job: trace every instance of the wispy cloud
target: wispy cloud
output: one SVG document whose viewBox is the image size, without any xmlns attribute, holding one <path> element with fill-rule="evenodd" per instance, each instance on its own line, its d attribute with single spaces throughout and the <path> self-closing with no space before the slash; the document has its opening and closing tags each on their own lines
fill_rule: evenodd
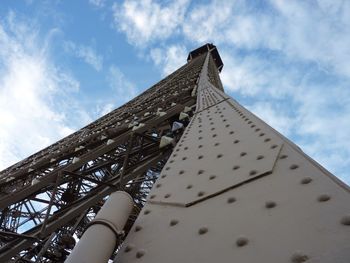
<svg viewBox="0 0 350 263">
<path fill-rule="evenodd" d="M 73 42 L 71 41 L 67 41 L 64 43 L 64 47 L 65 51 L 81 59 L 88 64 L 93 67 L 96 71 L 100 71 L 102 69 L 103 65 L 103 59 L 102 55 L 97 54 L 97 53 L 92 47 L 84 45 L 77 45 Z"/>
<path fill-rule="evenodd" d="M 71 103 L 67 94 L 79 91 L 79 82 L 67 72 L 62 70 L 51 61 L 47 45 L 50 37 L 50 31 L 45 39 L 41 39 L 38 34 L 39 28 L 31 21 L 25 21 L 18 19 L 14 13 L 10 12 L 7 17 L 0 21 L 0 77 L 0 124 L 0 170 L 11 164 L 48 145 L 58 139 L 70 133 L 79 126 L 89 121 L 89 117 L 77 104 Z M 74 112 L 76 116 L 69 116 L 70 111 Z M 71 123 L 74 119 L 75 124 Z"/>
<path fill-rule="evenodd" d="M 139 1 L 131 0 L 127 0 L 120 4 L 115 3 L 113 7 L 115 27 L 120 31 L 125 33 L 130 42 L 138 46 L 145 46 L 149 42 L 153 42 L 159 39 L 165 39 L 175 34 L 178 29 L 178 27 L 183 21 L 185 12 L 189 2 L 188 0 L 171 1 L 169 4 L 160 4 L 159 2 L 151 0 L 143 0 Z"/>
<path fill-rule="evenodd" d="M 113 65 L 112 64 L 109 68 L 107 76 L 107 80 L 109 84 L 112 89 L 112 94 L 111 94 L 114 98 L 113 94 L 117 98 L 116 103 L 121 104 L 126 102 L 131 99 L 137 95 L 137 90 L 134 83 L 127 79 L 123 73 L 117 66 Z"/>
<path fill-rule="evenodd" d="M 161 68 L 162 68 L 162 73 L 164 76 L 169 74 L 171 73 L 178 68 L 186 63 L 187 53 L 185 46 L 181 45 L 170 45 L 169 47 L 165 47 L 163 48 L 159 47 L 155 48 L 150 51 L 150 56 L 154 63 Z"/>
<path fill-rule="evenodd" d="M 95 7 L 100 8 L 104 7 L 105 5 L 106 0 L 89 0 L 89 3 Z"/>
</svg>

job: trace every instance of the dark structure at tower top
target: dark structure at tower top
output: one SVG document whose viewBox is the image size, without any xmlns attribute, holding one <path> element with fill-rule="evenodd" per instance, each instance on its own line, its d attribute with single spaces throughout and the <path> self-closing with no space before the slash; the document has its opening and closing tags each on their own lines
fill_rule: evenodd
<svg viewBox="0 0 350 263">
<path fill-rule="evenodd" d="M 214 61 L 220 73 L 223 67 L 223 63 L 220 56 L 218 51 L 215 45 L 211 44 L 212 43 L 208 43 L 190 52 L 187 58 L 187 62 L 188 62 L 197 57 L 200 55 L 207 53 L 209 51 L 211 51 L 211 54 Z"/>
</svg>

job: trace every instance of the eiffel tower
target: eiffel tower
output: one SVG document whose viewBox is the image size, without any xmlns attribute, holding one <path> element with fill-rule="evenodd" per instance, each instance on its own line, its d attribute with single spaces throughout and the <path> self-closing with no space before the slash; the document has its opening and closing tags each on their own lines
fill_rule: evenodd
<svg viewBox="0 0 350 263">
<path fill-rule="evenodd" d="M 205 44 L 189 53 L 186 64 L 132 100 L 76 132 L 0 172 L 0 262 L 151 262 L 323 262 L 350 263 L 350 189 L 302 151 L 299 147 L 254 115 L 225 93 L 219 75 L 224 65 L 214 44 Z"/>
</svg>

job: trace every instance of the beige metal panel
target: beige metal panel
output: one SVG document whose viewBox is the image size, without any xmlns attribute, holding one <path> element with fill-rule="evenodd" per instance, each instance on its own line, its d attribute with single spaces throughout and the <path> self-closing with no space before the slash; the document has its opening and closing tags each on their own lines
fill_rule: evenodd
<svg viewBox="0 0 350 263">
<path fill-rule="evenodd" d="M 344 263 L 349 262 L 350 256 L 349 244 L 350 244 L 349 192 L 340 187 L 313 165 L 289 146 L 284 146 L 281 152 L 275 168 L 272 174 L 238 187 L 189 207 L 181 207 L 153 204 L 146 204 L 124 244 L 115 262 L 238 262 L 242 263 L 265 262 L 333 262 Z M 193 184 L 194 189 L 198 184 Z"/>
<path fill-rule="evenodd" d="M 161 178 L 157 182 L 156 187 L 149 196 L 149 201 L 187 206 L 240 184 L 271 173 L 282 144 L 278 137 L 269 135 L 250 127 L 238 113 L 234 112 L 232 106 L 225 101 L 211 108 L 196 114 L 168 161 L 161 174 Z"/>
</svg>

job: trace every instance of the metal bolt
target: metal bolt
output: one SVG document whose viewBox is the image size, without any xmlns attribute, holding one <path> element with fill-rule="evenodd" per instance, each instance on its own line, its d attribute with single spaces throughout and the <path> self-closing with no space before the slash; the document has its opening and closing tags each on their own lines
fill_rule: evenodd
<svg viewBox="0 0 350 263">
<path fill-rule="evenodd" d="M 208 232 L 208 228 L 206 227 L 201 227 L 198 231 L 199 234 L 202 235 Z"/>
<path fill-rule="evenodd" d="M 174 226 L 178 224 L 179 221 L 175 219 L 172 219 L 170 222 L 170 226 Z"/>
<path fill-rule="evenodd" d="M 256 175 L 257 173 L 257 171 L 255 170 L 251 170 L 249 173 L 250 176 Z"/>
<path fill-rule="evenodd" d="M 280 159 L 285 159 L 289 156 L 287 155 L 282 155 L 281 154 Z"/>
<path fill-rule="evenodd" d="M 258 155 L 257 158 L 257 160 L 260 160 L 264 158 L 264 156 L 262 155 Z"/>
<path fill-rule="evenodd" d="M 125 254 L 126 253 L 130 252 L 133 248 L 133 246 L 129 245 L 127 245 L 124 250 Z"/>
<path fill-rule="evenodd" d="M 168 194 L 165 195 L 164 198 L 168 198 L 172 195 L 168 193 Z"/>
<path fill-rule="evenodd" d="M 277 204 L 273 201 L 268 201 L 265 203 L 265 207 L 269 209 L 272 208 L 274 208 L 276 205 Z"/>
<path fill-rule="evenodd" d="M 240 155 L 242 157 L 246 155 L 248 153 L 244 152 L 241 152 Z"/>
<path fill-rule="evenodd" d="M 301 180 L 301 184 L 309 184 L 312 180 L 312 178 L 308 177 L 306 177 Z"/>
<path fill-rule="evenodd" d="M 240 237 L 236 240 L 236 244 L 238 247 L 242 247 L 248 244 L 248 239 L 244 237 Z"/>
<path fill-rule="evenodd" d="M 238 170 L 240 167 L 241 166 L 235 165 L 233 168 L 233 170 Z"/>
<path fill-rule="evenodd" d="M 199 197 L 204 195 L 205 193 L 203 191 L 199 191 L 201 192 L 197 192 L 199 193 L 197 194 Z"/>
<path fill-rule="evenodd" d="M 294 263 L 299 263 L 306 262 L 309 258 L 308 256 L 303 253 L 299 252 L 297 252 L 291 257 L 291 261 Z"/>
<path fill-rule="evenodd" d="M 193 186 L 191 184 L 186 187 L 187 189 L 191 189 Z"/>
<path fill-rule="evenodd" d="M 290 169 L 293 170 L 297 169 L 299 166 L 295 164 L 294 164 L 290 166 Z"/>
<path fill-rule="evenodd" d="M 350 226 L 350 215 L 348 215 L 344 216 L 341 220 L 341 224 L 345 225 Z"/>
<path fill-rule="evenodd" d="M 137 232 L 141 230 L 142 228 L 142 227 L 137 225 L 135 228 L 135 232 Z"/>
<path fill-rule="evenodd" d="M 216 178 L 216 176 L 215 175 L 211 175 L 209 178 L 209 180 L 212 180 Z"/>
<path fill-rule="evenodd" d="M 324 195 L 320 195 L 318 198 L 318 201 L 321 202 L 325 202 L 330 200 L 330 196 L 326 194 L 322 194 Z"/>
<path fill-rule="evenodd" d="M 227 200 L 228 203 L 232 203 L 236 201 L 236 198 L 232 197 L 229 197 Z"/>
<path fill-rule="evenodd" d="M 136 258 L 140 258 L 144 256 L 145 252 L 144 250 L 139 250 L 138 252 L 137 250 L 136 257 Z"/>
</svg>

